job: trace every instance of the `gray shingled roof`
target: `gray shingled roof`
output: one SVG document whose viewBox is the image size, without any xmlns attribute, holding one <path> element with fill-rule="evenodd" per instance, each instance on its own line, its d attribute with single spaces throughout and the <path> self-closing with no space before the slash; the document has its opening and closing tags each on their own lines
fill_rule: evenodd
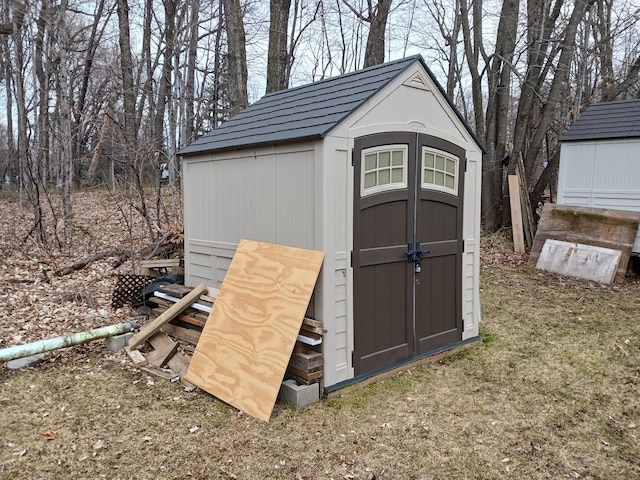
<svg viewBox="0 0 640 480">
<path fill-rule="evenodd" d="M 425 64 L 421 56 L 418 55 L 378 65 L 355 72 L 323 80 L 310 84 L 266 95 L 215 129 L 196 140 L 179 152 L 182 156 L 206 152 L 238 149 L 250 146 L 269 145 L 324 137 L 343 120 L 395 78 L 416 62 L 420 62 L 437 85 L 437 82 Z"/>
<path fill-rule="evenodd" d="M 604 139 L 629 138 L 640 137 L 640 100 L 621 101 L 597 103 L 591 104 L 569 128 L 561 138 L 562 142 Z"/>
</svg>

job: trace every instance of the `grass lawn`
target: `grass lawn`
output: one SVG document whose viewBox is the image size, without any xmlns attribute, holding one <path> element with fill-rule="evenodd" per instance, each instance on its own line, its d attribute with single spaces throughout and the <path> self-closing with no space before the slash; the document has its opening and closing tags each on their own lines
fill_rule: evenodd
<svg viewBox="0 0 640 480">
<path fill-rule="evenodd" d="M 180 385 L 153 378 L 132 368 L 125 356 L 104 353 L 83 357 L 78 361 L 53 361 L 17 374 L 0 367 L 0 479 L 182 479 L 186 478 L 237 479 L 537 479 L 576 478 L 609 480 L 640 478 L 640 281 L 630 278 L 624 286 L 605 286 L 548 275 L 523 267 L 483 267 L 481 283 L 483 345 L 434 364 L 424 365 L 362 388 L 352 389 L 298 412 L 277 403 L 270 423 L 254 420 L 201 391 L 185 392 Z"/>
</svg>

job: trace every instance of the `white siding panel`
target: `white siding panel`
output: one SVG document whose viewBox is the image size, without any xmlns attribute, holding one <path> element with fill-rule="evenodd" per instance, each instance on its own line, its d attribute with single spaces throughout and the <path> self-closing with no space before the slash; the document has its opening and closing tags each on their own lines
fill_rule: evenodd
<svg viewBox="0 0 640 480">
<path fill-rule="evenodd" d="M 634 140 L 569 143 L 562 145 L 558 190 L 558 204 L 636 211 L 640 211 L 640 141 Z M 639 230 L 632 251 L 640 254 L 640 228 Z"/>
<path fill-rule="evenodd" d="M 640 142 L 597 142 L 595 146 L 595 166 L 593 174 L 593 191 L 609 190 L 623 191 L 634 190 L 640 194 Z"/>
<path fill-rule="evenodd" d="M 574 190 L 591 190 L 593 186 L 595 151 L 595 143 L 591 142 L 590 143 L 566 144 L 562 146 L 559 174 L 558 193 L 559 199 L 563 192 Z"/>
<path fill-rule="evenodd" d="M 467 152 L 467 170 L 465 176 L 464 197 L 463 228 L 464 250 L 462 261 L 462 312 L 464 324 L 462 335 L 463 340 L 475 337 L 479 334 L 480 306 L 479 299 L 479 265 L 480 243 L 480 206 L 479 197 L 481 185 L 481 161 L 482 157 L 479 152 Z"/>
</svg>

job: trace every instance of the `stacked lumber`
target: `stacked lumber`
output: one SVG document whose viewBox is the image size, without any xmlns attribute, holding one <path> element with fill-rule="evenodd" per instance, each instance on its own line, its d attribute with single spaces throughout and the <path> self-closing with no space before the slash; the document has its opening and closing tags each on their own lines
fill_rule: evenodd
<svg viewBox="0 0 640 480">
<path fill-rule="evenodd" d="M 148 343 L 143 350 L 135 349 L 140 345 L 135 336 L 127 349 L 127 353 L 136 367 L 140 368 L 149 373 L 175 381 L 179 379 L 188 384 L 182 377 L 187 372 L 191 356 L 187 353 L 192 353 L 199 340 L 219 291 L 215 288 L 202 285 L 197 288 L 200 293 L 194 294 L 194 289 L 183 285 L 171 284 L 159 288 L 147 302 L 153 305 L 150 310 L 152 317 L 148 324 L 152 324 L 159 318 L 170 316 L 167 321 L 163 321 L 146 339 Z M 285 378 L 293 379 L 300 384 L 308 384 L 320 382 L 323 376 L 323 354 L 319 351 L 325 331 L 320 321 L 305 317 L 302 324 L 293 353 L 286 371 Z M 181 305 L 179 311 L 175 309 L 177 305 Z"/>
<path fill-rule="evenodd" d="M 157 316 L 149 320 L 130 340 L 126 352 L 133 362 L 135 366 L 155 375 L 175 381 L 182 380 L 188 388 L 196 388 L 184 379 L 189 365 L 189 358 L 179 348 L 179 344 L 167 336 L 163 330 L 169 322 L 178 317 L 204 294 L 208 289 L 203 283 L 185 294 Z"/>
<path fill-rule="evenodd" d="M 324 361 L 322 353 L 311 350 L 309 351 L 294 352 L 287 367 L 285 377 L 292 379 L 301 384 L 307 385 L 319 382 L 323 376 L 323 371 Z"/>
</svg>

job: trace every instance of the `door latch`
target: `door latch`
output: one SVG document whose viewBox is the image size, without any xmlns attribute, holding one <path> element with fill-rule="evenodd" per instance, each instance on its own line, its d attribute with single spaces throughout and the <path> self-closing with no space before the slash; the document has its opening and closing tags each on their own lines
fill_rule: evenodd
<svg viewBox="0 0 640 480">
<path fill-rule="evenodd" d="M 406 251 L 404 255 L 407 255 L 407 263 L 414 263 L 414 270 L 417 274 L 421 272 L 421 264 L 422 256 L 431 253 L 428 251 L 421 250 L 420 242 L 413 243 L 408 243 L 407 253 Z"/>
</svg>

